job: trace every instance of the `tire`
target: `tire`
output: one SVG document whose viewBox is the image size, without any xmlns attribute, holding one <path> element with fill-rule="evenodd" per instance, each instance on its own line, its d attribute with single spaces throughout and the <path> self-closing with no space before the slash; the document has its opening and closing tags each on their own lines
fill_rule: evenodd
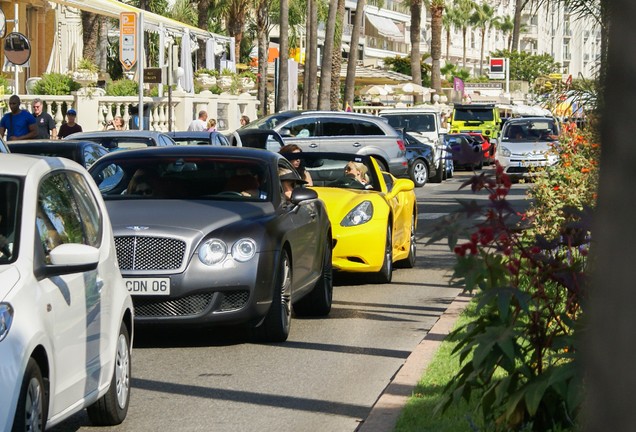
<svg viewBox="0 0 636 432">
<path fill-rule="evenodd" d="M 46 426 L 48 402 L 47 393 L 41 371 L 36 361 L 32 357 L 28 361 L 21 387 L 12 428 L 12 432 L 37 431 L 44 431 Z"/>
<path fill-rule="evenodd" d="M 396 262 L 396 267 L 405 268 L 411 268 L 415 267 L 416 259 L 417 248 L 416 241 L 416 213 L 414 212 L 411 219 L 411 225 L 409 251 L 407 258 Z"/>
<path fill-rule="evenodd" d="M 386 172 L 390 172 L 389 171 L 387 164 L 376 156 L 374 156 L 379 167 L 380 171 Z"/>
<path fill-rule="evenodd" d="M 113 376 L 108 391 L 98 400 L 92 405 L 87 408 L 87 412 L 92 424 L 102 426 L 108 426 L 117 425 L 123 422 L 126 417 L 129 405 L 130 397 L 131 358 L 130 345 L 130 335 L 126 326 L 123 322 L 120 327 L 119 334 L 117 340 L 115 362 Z"/>
<path fill-rule="evenodd" d="M 329 314 L 331 309 L 333 296 L 332 250 L 331 241 L 325 245 L 325 251 L 321 275 L 314 286 L 311 292 L 307 294 L 304 298 L 294 304 L 294 312 L 300 315 L 309 316 L 325 316 Z"/>
<path fill-rule="evenodd" d="M 444 162 L 442 158 L 436 170 L 436 172 L 435 176 L 431 177 L 430 181 L 433 183 L 440 183 L 443 181 L 444 177 Z"/>
<path fill-rule="evenodd" d="M 281 253 L 271 306 L 264 320 L 259 326 L 255 328 L 254 335 L 257 340 L 261 342 L 282 342 L 286 341 L 289 335 L 291 324 L 291 285 L 292 279 L 290 258 L 287 251 L 284 248 Z"/>
<path fill-rule="evenodd" d="M 416 187 L 422 187 L 427 183 L 428 177 L 429 172 L 428 167 L 423 159 L 416 159 L 413 163 L 409 169 L 409 177 L 414 183 Z"/>
<path fill-rule="evenodd" d="M 384 252 L 384 258 L 382 267 L 376 275 L 376 279 L 378 283 L 391 283 L 392 279 L 393 265 L 392 242 L 392 228 L 390 224 L 388 224 L 387 229 L 385 245 Z"/>
</svg>

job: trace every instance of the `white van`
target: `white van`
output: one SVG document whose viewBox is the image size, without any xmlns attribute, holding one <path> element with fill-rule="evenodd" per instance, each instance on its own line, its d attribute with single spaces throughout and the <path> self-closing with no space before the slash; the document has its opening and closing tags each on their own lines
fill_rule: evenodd
<svg viewBox="0 0 636 432">
<path fill-rule="evenodd" d="M 422 142 L 431 146 L 434 152 L 434 158 L 439 173 L 441 173 L 440 181 L 446 178 L 447 169 L 448 153 L 445 143 L 444 136 L 449 131 L 441 126 L 441 112 L 437 107 L 431 106 L 417 106 L 419 107 L 388 109 L 380 111 L 379 115 L 387 120 L 390 125 L 397 129 L 403 130 L 418 138 Z"/>
</svg>

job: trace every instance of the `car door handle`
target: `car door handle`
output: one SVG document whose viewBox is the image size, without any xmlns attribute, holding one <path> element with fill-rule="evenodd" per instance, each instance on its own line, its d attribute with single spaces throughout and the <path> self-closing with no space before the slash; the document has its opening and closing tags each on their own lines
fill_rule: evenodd
<svg viewBox="0 0 636 432">
<path fill-rule="evenodd" d="M 363 145 L 358 142 L 356 142 L 352 145 L 357 148 L 357 147 L 361 147 Z"/>
<path fill-rule="evenodd" d="M 318 144 L 312 143 L 308 145 L 310 146 L 308 147 L 313 148 L 317 148 L 318 146 Z"/>
</svg>

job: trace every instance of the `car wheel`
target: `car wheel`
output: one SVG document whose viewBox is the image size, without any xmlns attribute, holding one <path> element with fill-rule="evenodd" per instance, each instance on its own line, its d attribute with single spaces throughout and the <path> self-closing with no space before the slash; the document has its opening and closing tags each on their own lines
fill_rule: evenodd
<svg viewBox="0 0 636 432">
<path fill-rule="evenodd" d="M 376 157 L 376 161 L 380 170 L 381 171 L 385 172 L 389 172 L 388 166 L 381 160 L 380 159 Z"/>
<path fill-rule="evenodd" d="M 45 387 L 43 378 L 39 367 L 34 359 L 30 358 L 23 378 L 12 429 L 14 431 L 45 431 L 47 416 L 46 409 L 48 406 L 47 393 Z"/>
<path fill-rule="evenodd" d="M 288 337 L 290 331 L 291 321 L 291 285 L 292 281 L 291 266 L 290 260 L 287 251 L 282 249 L 271 306 L 264 320 L 259 326 L 255 328 L 255 335 L 256 339 L 262 342 L 284 342 Z"/>
<path fill-rule="evenodd" d="M 409 170 L 409 176 L 414 183 L 416 187 L 423 187 L 426 183 L 428 179 L 428 168 L 424 160 L 420 159 L 416 159 L 411 166 Z"/>
<path fill-rule="evenodd" d="M 130 345 L 130 336 L 126 325 L 122 322 L 116 344 L 116 352 L 113 376 L 107 393 L 103 396 L 87 409 L 88 416 L 93 424 L 102 426 L 115 425 L 122 423 L 126 417 L 129 405 L 130 397 L 131 360 Z"/>
<path fill-rule="evenodd" d="M 321 275 L 314 286 L 311 292 L 307 294 L 304 298 L 294 304 L 294 311 L 300 315 L 313 316 L 324 316 L 328 315 L 331 309 L 333 296 L 332 252 L 331 241 L 325 245 L 325 250 Z"/>
<path fill-rule="evenodd" d="M 400 261 L 395 264 L 402 268 L 412 268 L 415 266 L 416 260 L 417 245 L 416 244 L 416 215 L 415 210 L 412 215 L 411 222 L 410 234 L 409 243 L 409 253 L 406 259 Z"/>
<path fill-rule="evenodd" d="M 392 280 L 393 265 L 392 242 L 392 228 L 390 224 L 387 227 L 386 239 L 384 251 L 384 257 L 383 264 L 380 270 L 377 274 L 376 278 L 378 283 L 390 283 Z"/>
<path fill-rule="evenodd" d="M 431 182 L 436 183 L 440 183 L 443 181 L 444 177 L 444 162 L 443 158 L 441 158 L 437 168 L 435 176 L 431 177 Z"/>
</svg>

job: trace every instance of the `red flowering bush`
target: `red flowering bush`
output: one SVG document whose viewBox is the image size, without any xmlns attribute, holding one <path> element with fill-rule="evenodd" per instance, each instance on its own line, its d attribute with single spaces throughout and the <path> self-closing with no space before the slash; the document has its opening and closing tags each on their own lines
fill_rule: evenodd
<svg viewBox="0 0 636 432">
<path fill-rule="evenodd" d="M 596 190 L 598 147 L 576 133 L 568 133 L 555 148 L 560 157 L 558 164 L 547 171 L 546 175 L 537 179 L 530 192 L 534 202 L 527 214 L 518 214 L 506 199 L 512 186 L 509 178 L 497 164 L 494 177 L 483 173 L 474 176 L 461 187 L 471 187 L 473 191 L 487 191 L 489 199 L 485 205 L 475 201 L 463 202 L 461 211 L 446 218 L 445 223 L 437 227 L 429 242 L 447 238 L 457 257 L 453 278 L 476 296 L 477 313 L 472 322 L 450 334 L 458 343 L 455 350 L 463 364 L 458 374 L 448 385 L 447 397 L 440 405 L 441 410 L 459 399 L 477 399 L 483 421 L 490 430 L 549 430 L 569 428 L 575 425 L 583 395 L 581 374 L 578 366 L 576 333 L 580 330 L 586 286 L 586 265 L 591 235 L 588 210 L 593 207 Z"/>
</svg>

